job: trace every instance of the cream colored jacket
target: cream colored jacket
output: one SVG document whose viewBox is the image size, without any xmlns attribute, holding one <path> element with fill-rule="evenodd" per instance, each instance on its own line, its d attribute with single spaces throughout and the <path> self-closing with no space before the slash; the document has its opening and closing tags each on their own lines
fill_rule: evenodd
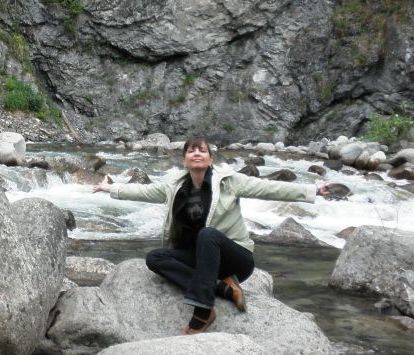
<svg viewBox="0 0 414 355">
<path fill-rule="evenodd" d="M 250 238 L 241 214 L 240 203 L 240 198 L 254 198 L 266 200 L 297 201 L 314 202 L 316 194 L 316 186 L 312 185 L 265 180 L 238 173 L 227 166 L 214 166 L 212 176 L 212 200 L 205 226 L 214 227 L 239 244 L 253 252 L 254 243 Z M 172 220 L 172 210 L 173 202 L 177 192 L 184 181 L 188 171 L 181 171 L 173 176 L 167 176 L 165 182 L 147 184 L 114 184 L 111 191 L 111 197 L 116 199 L 133 200 L 154 203 L 166 203 L 168 210 L 164 225 L 163 246 L 167 242 L 170 235 Z"/>
</svg>

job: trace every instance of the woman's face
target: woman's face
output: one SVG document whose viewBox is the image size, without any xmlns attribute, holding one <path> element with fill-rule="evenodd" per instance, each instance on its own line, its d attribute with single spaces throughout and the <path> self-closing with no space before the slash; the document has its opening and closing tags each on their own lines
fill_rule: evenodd
<svg viewBox="0 0 414 355">
<path fill-rule="evenodd" d="M 183 160 L 183 164 L 187 169 L 192 170 L 205 170 L 212 164 L 213 160 L 210 154 L 206 143 L 202 143 L 200 147 L 196 146 L 190 146 L 185 153 Z"/>
</svg>

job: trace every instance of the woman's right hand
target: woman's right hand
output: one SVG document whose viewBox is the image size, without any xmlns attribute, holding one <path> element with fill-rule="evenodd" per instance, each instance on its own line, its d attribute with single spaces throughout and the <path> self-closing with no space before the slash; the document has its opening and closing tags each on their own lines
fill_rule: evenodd
<svg viewBox="0 0 414 355">
<path fill-rule="evenodd" d="M 105 176 L 104 180 L 97 185 L 96 184 L 93 188 L 93 193 L 99 192 L 101 191 L 110 193 L 112 188 L 113 181 L 109 176 Z"/>
</svg>

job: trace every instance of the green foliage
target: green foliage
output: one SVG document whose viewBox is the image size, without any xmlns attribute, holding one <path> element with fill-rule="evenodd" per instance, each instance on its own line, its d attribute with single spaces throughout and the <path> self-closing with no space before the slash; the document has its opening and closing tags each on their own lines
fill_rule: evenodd
<svg viewBox="0 0 414 355">
<path fill-rule="evenodd" d="M 248 94 L 245 92 L 239 89 L 232 89 L 227 91 L 227 97 L 230 102 L 234 103 L 238 103 L 247 99 L 248 98 Z"/>
<path fill-rule="evenodd" d="M 178 95 L 173 98 L 169 100 L 170 105 L 172 106 L 176 106 L 180 105 L 186 101 L 186 93 L 183 91 L 178 94 Z"/>
<path fill-rule="evenodd" d="M 55 106 L 51 100 L 40 93 L 35 92 L 30 85 L 27 84 L 12 77 L 7 79 L 4 85 L 5 92 L 4 103 L 4 109 L 11 111 L 18 111 L 33 112 L 40 120 L 52 120 L 58 123 L 61 123 L 61 111 Z"/>
<path fill-rule="evenodd" d="M 59 4 L 63 8 L 64 8 L 67 13 L 67 15 L 64 20 L 64 26 L 66 30 L 70 33 L 75 33 L 76 29 L 76 20 L 79 15 L 84 11 L 84 6 L 81 0 L 44 0 L 45 3 L 54 4 Z"/>
<path fill-rule="evenodd" d="M 385 144 L 391 144 L 396 142 L 401 139 L 404 135 L 410 128 L 414 127 L 414 122 L 410 117 L 402 116 L 396 114 L 389 116 L 385 116 L 377 114 L 374 114 L 369 117 L 368 130 L 364 138 L 370 140 L 379 142 Z"/>
<path fill-rule="evenodd" d="M 187 74 L 184 76 L 183 83 L 186 86 L 191 86 L 193 85 L 196 78 L 196 76 L 191 74 Z"/>
<path fill-rule="evenodd" d="M 228 133 L 230 133 L 234 131 L 235 129 L 235 127 L 230 123 L 224 123 L 222 126 L 223 129 Z"/>
<path fill-rule="evenodd" d="M 23 67 L 26 72 L 32 72 L 33 69 L 32 66 L 29 55 L 29 48 L 26 40 L 24 36 L 20 34 L 16 33 L 9 34 L 6 32 L 0 30 L 0 40 L 7 44 L 8 47 L 12 56 L 21 63 Z"/>
<path fill-rule="evenodd" d="M 368 0 L 339 0 L 332 19 L 336 35 L 340 37 L 353 36 L 363 33 L 367 33 L 382 34 L 386 20 L 390 16 L 397 16 L 399 20 L 404 20 L 406 16 L 405 11 L 410 4 L 410 0 L 378 0 L 374 1 Z"/>
</svg>

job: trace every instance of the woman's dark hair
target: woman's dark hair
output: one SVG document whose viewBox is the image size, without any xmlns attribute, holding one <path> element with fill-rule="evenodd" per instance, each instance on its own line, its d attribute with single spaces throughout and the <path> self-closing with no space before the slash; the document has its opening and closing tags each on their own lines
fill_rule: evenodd
<svg viewBox="0 0 414 355">
<path fill-rule="evenodd" d="M 213 156 L 212 152 L 207 139 L 204 137 L 194 137 L 189 139 L 185 142 L 185 143 L 182 154 L 183 154 L 184 157 L 186 153 L 189 148 L 197 148 L 201 149 L 204 144 L 207 146 L 210 156 Z"/>
</svg>

